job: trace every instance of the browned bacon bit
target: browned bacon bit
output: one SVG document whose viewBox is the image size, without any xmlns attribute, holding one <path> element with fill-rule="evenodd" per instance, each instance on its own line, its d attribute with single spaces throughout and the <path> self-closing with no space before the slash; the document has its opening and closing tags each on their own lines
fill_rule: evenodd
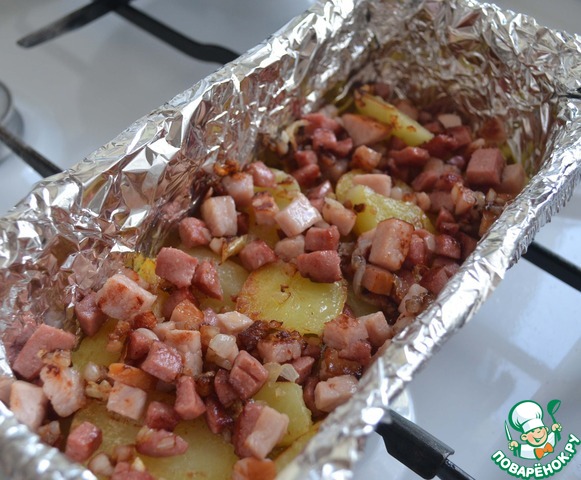
<svg viewBox="0 0 581 480">
<path fill-rule="evenodd" d="M 297 267 L 302 276 L 308 277 L 315 282 L 329 283 L 338 281 L 342 279 L 342 274 L 340 266 L 341 260 L 336 250 L 321 250 L 302 254 L 297 257 Z"/>
<path fill-rule="evenodd" d="M 166 457 L 180 455 L 186 452 L 188 448 L 188 443 L 181 437 L 165 430 L 154 430 L 144 425 L 138 433 L 136 439 L 136 448 L 139 453 L 153 457 Z"/>
<path fill-rule="evenodd" d="M 172 406 L 158 401 L 153 401 L 149 403 L 145 416 L 145 425 L 152 429 L 160 429 L 172 432 L 181 420 L 181 418 Z"/>
<path fill-rule="evenodd" d="M 206 419 L 209 429 L 215 434 L 219 434 L 230 428 L 234 425 L 234 420 L 227 412 L 216 396 L 210 396 L 205 400 L 206 408 Z"/>
</svg>

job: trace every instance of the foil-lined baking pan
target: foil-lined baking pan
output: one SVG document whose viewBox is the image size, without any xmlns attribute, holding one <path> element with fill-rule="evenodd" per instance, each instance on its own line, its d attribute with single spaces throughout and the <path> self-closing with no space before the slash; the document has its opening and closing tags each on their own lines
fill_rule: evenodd
<svg viewBox="0 0 581 480">
<path fill-rule="evenodd" d="M 277 138 L 280 129 L 301 114 L 318 109 L 331 98 L 337 98 L 358 82 L 381 80 L 420 106 L 438 106 L 455 110 L 476 127 L 493 116 L 504 120 L 513 158 L 524 165 L 531 179 L 527 187 L 509 206 L 433 304 L 388 347 L 363 378 L 353 399 L 332 413 L 301 456 L 278 476 L 287 479 L 324 478 L 352 478 L 351 466 L 361 454 L 366 437 L 383 417 L 412 376 L 456 330 L 466 323 L 524 251 L 540 227 L 567 201 L 581 173 L 581 100 L 581 39 L 537 25 L 534 19 L 468 0 L 358 0 L 332 0 L 319 2 L 260 45 L 130 126 L 125 132 L 68 171 L 38 184 L 33 191 L 0 221 L 0 329 L 4 340 L 0 349 L 0 399 L 13 376 L 8 362 L 24 329 L 42 321 L 80 333 L 71 313 L 74 300 L 102 283 L 109 273 L 121 264 L 123 253 L 137 251 L 152 255 L 160 247 L 169 228 L 194 207 L 216 167 L 227 161 L 251 162 L 265 141 Z M 3 477 L 17 479 L 95 478 L 54 450 L 44 446 L 0 404 L 0 469 Z"/>
</svg>

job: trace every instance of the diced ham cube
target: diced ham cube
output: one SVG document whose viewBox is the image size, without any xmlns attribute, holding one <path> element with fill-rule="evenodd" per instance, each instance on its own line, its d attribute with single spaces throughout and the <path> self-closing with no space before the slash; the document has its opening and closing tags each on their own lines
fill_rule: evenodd
<svg viewBox="0 0 581 480">
<path fill-rule="evenodd" d="M 471 157 L 466 170 L 466 179 L 469 185 L 474 188 L 484 189 L 489 188 L 498 188 L 501 184 L 503 171 L 505 167 L 505 161 L 499 148 L 483 148 L 475 151 Z"/>
<path fill-rule="evenodd" d="M 209 230 L 203 221 L 194 217 L 186 217 L 180 221 L 178 228 L 180 239 L 186 248 L 191 248 L 208 245 L 211 239 L 211 235 Z"/>
<path fill-rule="evenodd" d="M 129 386 L 119 382 L 115 382 L 109 394 L 107 405 L 107 409 L 110 411 L 137 421 L 141 418 L 145 410 L 147 399 L 147 393 L 139 388 Z"/>
<path fill-rule="evenodd" d="M 341 118 L 345 129 L 353 140 L 354 147 L 361 145 L 372 145 L 386 139 L 391 134 L 391 128 L 388 126 L 363 115 L 353 114 L 344 114 Z"/>
<path fill-rule="evenodd" d="M 237 214 L 234 199 L 229 196 L 217 196 L 206 199 L 201 206 L 201 214 L 203 219 L 214 237 L 233 236 L 237 234 Z"/>
<path fill-rule="evenodd" d="M 204 313 L 193 303 L 189 300 L 183 300 L 174 308 L 170 318 L 170 322 L 174 323 L 178 329 L 198 329 L 204 321 Z M 155 328 L 157 325 L 148 328 Z"/>
<path fill-rule="evenodd" d="M 279 240 L 276 244 L 274 250 L 275 254 L 283 260 L 287 262 L 297 258 L 301 254 L 305 252 L 305 237 L 302 235 L 298 235 L 293 237 L 289 237 Z"/>
<path fill-rule="evenodd" d="M 217 396 L 223 406 L 228 407 L 232 405 L 239 397 L 238 395 L 231 385 L 229 381 L 229 372 L 223 369 L 219 369 L 214 378 L 214 388 Z"/>
<path fill-rule="evenodd" d="M 239 258 L 243 267 L 250 271 L 254 271 L 264 265 L 276 261 L 277 257 L 273 250 L 262 240 L 256 239 L 245 246 L 239 253 Z"/>
<path fill-rule="evenodd" d="M 102 311 L 110 317 L 120 320 L 128 320 L 141 313 L 150 310 L 157 297 L 152 294 L 127 277 L 121 274 L 115 274 L 106 281 L 104 285 L 97 293 L 97 304 Z"/>
<path fill-rule="evenodd" d="M 88 336 L 92 336 L 96 334 L 105 321 L 107 317 L 100 309 L 97 305 L 96 298 L 96 293 L 91 293 L 75 304 L 75 314 L 82 330 Z"/>
<path fill-rule="evenodd" d="M 254 185 L 260 187 L 271 187 L 276 185 L 276 179 L 274 174 L 271 169 L 266 166 L 262 161 L 256 161 L 249 164 L 245 167 L 245 171 L 251 175 L 253 179 Z"/>
<path fill-rule="evenodd" d="M 17 356 L 12 366 L 13 370 L 28 380 L 35 378 L 39 373 L 43 365 L 42 358 L 43 354 L 57 350 L 72 350 L 76 343 L 76 338 L 74 334 L 45 324 L 41 324 L 28 339 Z"/>
<path fill-rule="evenodd" d="M 379 223 L 376 229 L 369 256 L 369 261 L 377 266 L 382 267 L 390 271 L 395 272 L 400 269 L 408 253 L 414 226 L 404 221 L 394 218 L 390 218 Z"/>
<path fill-rule="evenodd" d="M 447 128 L 447 134 L 453 137 L 458 147 L 462 147 L 468 145 L 472 142 L 472 134 L 470 128 L 466 126 L 460 125 L 462 126 L 456 126 Z"/>
<path fill-rule="evenodd" d="M 398 167 L 422 167 L 426 165 L 430 158 L 430 155 L 428 151 L 420 147 L 414 147 L 408 146 L 401 150 L 391 150 L 389 156 L 394 159 Z"/>
<path fill-rule="evenodd" d="M 370 343 L 366 340 L 359 340 L 352 343 L 347 347 L 341 350 L 340 350 L 338 354 L 339 358 L 354 361 L 363 366 L 363 367 L 367 367 L 371 361 L 371 352 L 372 348 Z"/>
<path fill-rule="evenodd" d="M 320 168 L 318 164 L 309 164 L 311 165 L 306 165 L 298 169 L 291 172 L 291 174 L 297 181 L 299 185 L 303 188 L 309 188 L 314 186 L 321 177 L 321 172 Z"/>
<path fill-rule="evenodd" d="M 254 194 L 254 182 L 251 174 L 243 172 L 239 172 L 229 175 L 222 178 L 222 182 L 227 194 L 231 196 L 234 200 L 237 207 L 244 207 L 250 204 L 250 202 Z"/>
<path fill-rule="evenodd" d="M 144 371 L 165 382 L 172 382 L 181 373 L 183 366 L 181 357 L 179 353 L 176 349 L 158 341 L 152 343 L 148 354 L 141 367 Z"/>
<path fill-rule="evenodd" d="M 356 391 L 358 382 L 354 376 L 350 375 L 340 375 L 325 381 L 319 382 L 315 388 L 315 404 L 317 409 L 326 412 L 331 412 L 338 406 L 346 402 Z"/>
<path fill-rule="evenodd" d="M 461 252 L 462 250 L 461 260 L 465 260 L 475 249 L 477 245 L 477 240 L 474 238 L 462 232 L 459 232 L 457 237 L 461 245 Z"/>
<path fill-rule="evenodd" d="M 408 254 L 406 258 L 406 264 L 407 266 L 411 265 L 412 267 L 418 265 L 427 265 L 428 261 L 428 256 L 429 252 L 424 239 L 414 233 L 411 238 L 410 243 Z"/>
<path fill-rule="evenodd" d="M 459 242 L 454 238 L 448 235 L 444 234 L 440 234 L 435 237 L 436 242 L 435 245 L 435 254 L 442 255 L 457 260 L 461 258 L 461 248 Z"/>
<path fill-rule="evenodd" d="M 314 131 L 312 137 L 312 146 L 315 151 L 322 151 L 326 150 L 336 154 L 341 157 L 345 157 L 349 153 L 353 146 L 353 142 L 351 138 L 349 138 L 339 141 L 333 131 L 321 128 Z"/>
<path fill-rule="evenodd" d="M 428 290 L 435 295 L 436 295 L 443 289 L 451 275 L 450 276 L 448 272 L 445 267 L 440 267 L 436 268 L 431 269 L 423 275 L 421 280 L 420 285 Z"/>
<path fill-rule="evenodd" d="M 62 417 L 67 417 L 85 405 L 84 382 L 80 374 L 76 369 L 68 367 L 64 368 L 60 368 L 54 365 L 45 365 L 41 370 L 40 377 L 43 383 L 42 387 L 46 396 L 50 401 L 53 408 L 58 415 Z"/>
<path fill-rule="evenodd" d="M 167 332 L 163 342 L 169 346 L 174 348 L 181 356 L 183 366 L 182 373 L 186 375 L 194 376 L 202 373 L 203 362 L 202 355 L 201 336 L 200 332 L 195 330 L 189 330 L 175 329 Z"/>
<path fill-rule="evenodd" d="M 209 429 L 215 434 L 220 434 L 226 429 L 231 427 L 234 423 L 233 418 L 227 413 L 225 409 L 215 396 L 211 396 L 206 399 L 206 419 Z"/>
<path fill-rule="evenodd" d="M 257 348 L 259 354 L 263 360 L 263 363 L 267 363 L 274 362 L 282 364 L 298 358 L 301 356 L 302 350 L 302 343 L 300 339 L 292 336 L 285 331 L 280 331 L 273 334 L 271 334 L 258 341 Z"/>
<path fill-rule="evenodd" d="M 245 330 L 255 322 L 247 316 L 237 311 L 231 311 L 220 314 L 217 314 L 217 322 L 216 324 L 219 328 L 221 333 L 232 335 L 236 335 Z"/>
<path fill-rule="evenodd" d="M 350 233 L 355 224 L 357 218 L 355 212 L 346 208 L 339 202 L 330 198 L 325 198 L 325 202 L 322 209 L 322 215 L 324 220 L 330 224 L 335 226 L 338 228 L 340 235 L 346 236 Z"/>
<path fill-rule="evenodd" d="M 311 373 L 315 360 L 312 356 L 302 356 L 290 362 L 295 369 L 299 376 L 294 382 L 298 384 L 303 384 Z"/>
<path fill-rule="evenodd" d="M 346 348 L 352 343 L 362 340 L 367 340 L 368 334 L 365 325 L 357 319 L 347 315 L 342 314 L 324 325 L 323 334 L 323 341 L 328 347 L 340 350 Z"/>
<path fill-rule="evenodd" d="M 40 426 L 45 417 L 47 410 L 48 399 L 44 393 L 42 388 L 24 381 L 16 380 L 11 384 L 9 405 L 17 420 L 27 426 L 31 431 L 36 432 Z"/>
<path fill-rule="evenodd" d="M 145 416 L 145 425 L 152 429 L 164 430 L 172 432 L 181 420 L 181 418 L 172 406 L 158 401 L 153 401 L 149 403 Z"/>
<path fill-rule="evenodd" d="M 209 260 L 203 260 L 197 267 L 192 280 L 193 285 L 204 294 L 208 296 L 219 300 L 223 300 L 223 292 L 218 272 L 213 261 Z"/>
<path fill-rule="evenodd" d="M 318 158 L 316 153 L 312 150 L 299 150 L 294 152 L 294 157 L 299 167 L 303 167 L 307 165 L 311 165 L 318 164 Z"/>
<path fill-rule="evenodd" d="M 251 457 L 238 460 L 234 465 L 232 475 L 232 480 L 274 480 L 276 476 L 276 464 L 270 459 L 261 460 Z"/>
<path fill-rule="evenodd" d="M 173 291 L 165 301 L 162 308 L 162 315 L 166 320 L 170 320 L 172 314 L 175 307 L 183 301 L 187 300 L 196 305 L 197 301 L 189 288 L 181 288 Z"/>
<path fill-rule="evenodd" d="M 87 421 L 85 421 L 71 430 L 67 438 L 65 450 L 65 455 L 75 462 L 82 463 L 89 459 L 94 452 L 98 449 L 102 442 L 102 432 L 100 428 Z"/>
<path fill-rule="evenodd" d="M 301 254 L 297 258 L 297 267 L 302 276 L 306 277 L 315 282 L 326 283 L 331 283 L 343 279 L 340 264 L 341 261 L 338 252 L 334 250 L 322 250 L 314 252 Z"/>
<path fill-rule="evenodd" d="M 322 219 L 319 212 L 310 202 L 307 197 L 299 193 L 288 206 L 279 212 L 275 217 L 276 221 L 287 237 L 292 237 L 300 234 L 313 225 Z"/>
<path fill-rule="evenodd" d="M 233 364 L 239 353 L 239 351 L 236 340 L 236 336 L 217 333 L 210 341 L 208 345 L 208 349 L 206 355 L 206 360 L 214 363 L 219 366 L 228 370 L 232 368 Z"/>
<path fill-rule="evenodd" d="M 458 147 L 458 144 L 455 138 L 452 136 L 444 134 L 438 134 L 430 140 L 422 145 L 429 152 L 431 156 L 436 158 L 443 159 L 450 157 L 453 153 Z"/>
<path fill-rule="evenodd" d="M 365 145 L 359 145 L 352 154 L 350 168 L 357 169 L 361 169 L 367 172 L 374 170 L 378 166 L 382 156 L 381 153 Z"/>
<path fill-rule="evenodd" d="M 307 196 L 309 200 L 321 199 L 326 197 L 333 192 L 333 188 L 329 180 L 325 180 L 318 185 L 312 189 L 308 191 Z"/>
<path fill-rule="evenodd" d="M 437 115 L 437 120 L 442 124 L 444 128 L 449 129 L 447 128 L 457 127 L 462 125 L 462 119 L 456 114 L 445 113 Z"/>
<path fill-rule="evenodd" d="M 393 286 L 394 280 L 394 275 L 387 270 L 376 266 L 368 264 L 365 268 L 361 281 L 361 285 L 370 292 L 381 295 L 389 295 Z"/>
<path fill-rule="evenodd" d="M 164 430 L 154 430 L 145 426 L 141 428 L 136 437 L 136 450 L 140 454 L 158 458 L 174 456 L 184 454 L 188 449 L 189 445 L 182 437 Z"/>
<path fill-rule="evenodd" d="M 258 225 L 265 225 L 270 226 L 276 224 L 275 215 L 279 212 L 279 208 L 270 192 L 265 191 L 263 192 L 257 192 L 251 200 L 251 210 L 254 215 L 255 220 Z"/>
<path fill-rule="evenodd" d="M 176 399 L 174 407 L 176 411 L 183 420 L 192 420 L 200 416 L 206 411 L 206 407 L 203 401 L 196 391 L 194 378 L 189 376 L 183 376 L 178 379 L 176 389 Z"/>
<path fill-rule="evenodd" d="M 390 196 L 392 183 L 390 175 L 382 174 L 362 174 L 353 176 L 353 185 L 362 185 L 366 186 L 370 188 L 375 192 L 381 195 L 388 197 Z"/>
<path fill-rule="evenodd" d="M 109 365 L 108 377 L 116 382 L 120 382 L 133 387 L 139 388 L 143 390 L 150 391 L 154 389 L 156 384 L 156 379 L 142 370 L 133 366 L 120 363 L 113 363 Z"/>
<path fill-rule="evenodd" d="M 337 120 L 322 112 L 314 112 L 316 113 L 311 113 L 304 116 L 303 119 L 307 120 L 308 124 L 305 129 L 307 135 L 311 135 L 315 130 L 320 128 L 330 130 L 337 134 L 341 130 L 341 126 Z"/>
<path fill-rule="evenodd" d="M 513 195 L 517 195 L 523 189 L 526 182 L 526 172 L 521 164 L 510 164 L 505 167 L 502 174 L 501 184 L 498 188 L 498 193 L 507 193 Z"/>
<path fill-rule="evenodd" d="M 334 225 L 326 228 L 315 227 L 315 226 L 308 229 L 305 235 L 305 250 L 308 252 L 324 250 L 337 250 L 339 245 L 340 235 L 338 228 Z"/>
<path fill-rule="evenodd" d="M 268 372 L 261 363 L 247 352 L 243 350 L 237 355 L 230 373 L 229 379 L 230 383 L 234 389 L 239 395 L 241 399 L 246 400 L 253 396 L 264 384 L 268 378 Z"/>
<path fill-rule="evenodd" d="M 371 345 L 375 348 L 381 347 L 385 342 L 387 340 L 393 336 L 393 333 L 390 325 L 388 323 L 382 311 L 358 317 L 358 321 L 365 326 Z"/>
<path fill-rule="evenodd" d="M 193 257 L 178 249 L 170 247 L 164 247 L 159 251 L 156 261 L 156 267 L 155 271 L 157 275 L 173 284 L 179 288 L 190 287 L 198 262 L 197 258 Z"/>
<path fill-rule="evenodd" d="M 151 346 L 154 341 L 159 340 L 156 334 L 150 330 L 142 328 L 141 329 L 134 330 L 129 333 L 127 345 L 127 358 L 131 360 L 139 360 L 147 355 Z"/>
<path fill-rule="evenodd" d="M 252 402 L 248 402 L 245 406 L 243 410 L 237 419 L 233 441 L 237 455 L 241 457 L 254 457 L 263 460 L 285 435 L 287 431 L 289 422 L 288 416 L 279 412 L 268 406 Z"/>
</svg>

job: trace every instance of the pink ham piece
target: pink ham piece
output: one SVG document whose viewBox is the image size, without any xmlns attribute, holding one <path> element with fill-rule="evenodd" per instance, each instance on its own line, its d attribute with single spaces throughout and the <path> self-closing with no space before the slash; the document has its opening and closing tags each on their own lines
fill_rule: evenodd
<svg viewBox="0 0 581 480">
<path fill-rule="evenodd" d="M 234 199 L 229 196 L 221 196 L 211 197 L 205 200 L 201 207 L 201 214 L 213 237 L 234 236 L 237 232 L 237 213 Z"/>
<path fill-rule="evenodd" d="M 367 331 L 369 341 L 374 348 L 380 348 L 385 342 L 387 340 L 393 336 L 391 327 L 388 323 L 382 311 L 378 312 L 359 317 L 358 316 L 358 321 L 364 325 Z"/>
<path fill-rule="evenodd" d="M 356 147 L 360 145 L 372 145 L 386 139 L 390 135 L 391 131 L 390 127 L 365 116 L 356 114 L 344 114 L 341 118 L 344 127 L 353 141 L 353 146 Z"/>
<path fill-rule="evenodd" d="M 169 321 L 176 325 L 176 328 L 191 329 L 198 329 L 204 322 L 204 314 L 195 304 L 188 300 L 183 300 L 174 308 Z M 157 323 L 150 327 L 151 329 L 157 327 Z"/>
<path fill-rule="evenodd" d="M 220 330 L 221 333 L 232 335 L 236 335 L 245 330 L 255 322 L 247 316 L 237 311 L 231 311 L 216 315 L 217 319 L 216 324 Z"/>
<path fill-rule="evenodd" d="M 206 421 L 211 432 L 215 434 L 219 434 L 232 426 L 234 422 L 232 418 L 215 396 L 211 396 L 206 399 Z"/>
<path fill-rule="evenodd" d="M 253 396 L 266 382 L 268 378 L 268 372 L 260 362 L 246 351 L 239 352 L 235 360 L 229 376 L 230 383 L 234 389 L 239 395 L 242 400 L 246 400 Z"/>
<path fill-rule="evenodd" d="M 381 153 L 377 151 L 372 149 L 365 145 L 359 145 L 352 154 L 350 167 L 356 169 L 361 169 L 367 172 L 374 170 L 379 164 L 382 157 Z"/>
<path fill-rule="evenodd" d="M 340 375 L 318 383 L 315 388 L 315 404 L 317 409 L 326 412 L 330 412 L 340 405 L 346 402 L 353 394 L 356 391 L 358 382 L 354 376 L 350 375 Z"/>
<path fill-rule="evenodd" d="M 435 236 L 435 254 L 458 260 L 461 258 L 461 247 L 458 241 L 454 238 L 448 235 L 444 234 L 440 234 Z"/>
<path fill-rule="evenodd" d="M 75 314 L 82 330 L 88 336 L 92 336 L 96 334 L 105 321 L 107 317 L 99 308 L 96 301 L 96 293 L 92 292 L 86 296 L 79 302 L 75 306 Z"/>
<path fill-rule="evenodd" d="M 176 400 L 174 406 L 175 410 L 183 420 L 192 420 L 202 415 L 206 411 L 206 407 L 202 399 L 196 391 L 195 381 L 193 377 L 187 376 L 183 376 L 178 379 L 176 387 Z"/>
<path fill-rule="evenodd" d="M 354 226 L 357 218 L 355 212 L 346 208 L 339 202 L 330 198 L 325 198 L 322 213 L 323 219 L 330 224 L 336 226 L 341 236 L 345 236 L 349 234 Z"/>
<path fill-rule="evenodd" d="M 254 271 L 264 265 L 273 262 L 277 259 L 275 252 L 262 240 L 256 239 L 245 246 L 239 253 L 239 258 L 243 267 L 250 271 Z"/>
<path fill-rule="evenodd" d="M 87 421 L 85 421 L 71 430 L 66 440 L 65 455 L 75 462 L 82 463 L 89 459 L 94 452 L 98 449 L 102 442 L 102 432 L 100 428 Z"/>
<path fill-rule="evenodd" d="M 213 261 L 209 260 L 203 260 L 196 268 L 192 281 L 193 285 L 204 294 L 208 296 L 219 300 L 223 300 L 223 292 L 218 272 Z"/>
<path fill-rule="evenodd" d="M 505 161 L 499 148 L 484 148 L 476 150 L 472 155 L 466 170 L 466 180 L 471 187 L 480 189 L 497 188 L 501 185 L 503 171 L 505 167 Z"/>
<path fill-rule="evenodd" d="M 309 188 L 314 186 L 317 182 L 321 176 L 321 171 L 319 165 L 315 164 L 306 165 L 298 169 L 291 172 L 292 176 L 296 179 L 299 185 L 303 188 Z"/>
<path fill-rule="evenodd" d="M 140 454 L 158 458 L 174 456 L 184 454 L 188 449 L 189 445 L 184 439 L 177 435 L 164 430 L 155 430 L 144 426 L 138 431 L 136 438 L 136 450 Z"/>
<path fill-rule="evenodd" d="M 278 241 L 275 246 L 274 250 L 275 254 L 283 260 L 289 262 L 297 257 L 301 254 L 305 252 L 305 237 L 302 235 L 297 235 L 297 236 L 285 238 Z"/>
<path fill-rule="evenodd" d="M 233 198 L 237 207 L 245 207 L 249 204 L 254 194 L 254 182 L 251 174 L 243 172 L 238 172 L 232 175 L 223 177 L 222 182 L 227 194 Z"/>
<path fill-rule="evenodd" d="M 44 393 L 42 388 L 24 381 L 17 380 L 11 383 L 9 404 L 10 408 L 17 420 L 27 426 L 31 431 L 36 432 L 44 420 L 47 410 L 48 399 Z"/>
<path fill-rule="evenodd" d="M 314 131 L 312 137 L 312 146 L 315 151 L 322 151 L 326 150 L 336 154 L 338 157 L 344 157 L 348 155 L 353 146 L 353 142 L 351 138 L 347 138 L 343 140 L 339 141 L 333 131 L 321 128 Z"/>
<path fill-rule="evenodd" d="M 108 316 L 120 320 L 128 320 L 140 313 L 150 310 L 157 297 L 141 287 L 138 284 L 122 274 L 115 274 L 106 281 L 104 285 L 97 293 L 97 304 L 102 311 Z"/>
<path fill-rule="evenodd" d="M 139 360 L 147 355 L 153 342 L 158 340 L 157 335 L 149 329 L 142 328 L 134 330 L 129 333 L 127 344 L 127 358 L 131 360 Z"/>
<path fill-rule="evenodd" d="M 462 125 L 462 119 L 458 115 L 454 114 L 445 113 L 437 115 L 437 120 L 442 124 L 444 128 L 449 129 L 447 128 L 457 127 Z"/>
<path fill-rule="evenodd" d="M 274 362 L 282 364 L 298 358 L 301 356 L 302 350 L 302 344 L 300 339 L 291 337 L 287 332 L 280 332 L 269 335 L 258 341 L 257 348 L 259 354 L 263 360 L 263 363 L 267 363 Z"/>
<path fill-rule="evenodd" d="M 274 173 L 261 161 L 257 161 L 249 164 L 245 167 L 245 171 L 251 175 L 253 179 L 254 185 L 260 187 L 272 187 L 276 185 L 276 179 Z"/>
<path fill-rule="evenodd" d="M 178 228 L 180 239 L 186 248 L 191 248 L 208 245 L 211 239 L 211 235 L 209 230 L 203 221 L 194 217 L 186 217 L 180 221 Z"/>
<path fill-rule="evenodd" d="M 52 352 L 56 350 L 72 350 L 76 343 L 76 338 L 74 334 L 65 331 L 42 323 L 34 332 L 26 342 L 16 358 L 12 366 L 13 370 L 19 374 L 25 379 L 30 380 L 37 376 L 43 366 L 42 357 L 44 353 Z"/>
<path fill-rule="evenodd" d="M 43 383 L 42 387 L 46 396 L 50 401 L 53 408 L 58 415 L 62 417 L 67 417 L 85 405 L 84 382 L 80 374 L 76 369 L 68 367 L 64 368 L 60 368 L 55 365 L 45 365 L 41 370 L 40 377 Z"/>
<path fill-rule="evenodd" d="M 318 163 L 318 156 L 314 151 L 310 150 L 299 150 L 294 152 L 294 157 L 299 167 L 303 167 L 309 165 L 313 165 Z"/>
<path fill-rule="evenodd" d="M 198 263 L 197 259 L 178 249 L 170 247 L 165 247 L 160 250 L 156 259 L 156 264 L 155 273 L 160 277 L 180 288 L 190 287 Z"/>
<path fill-rule="evenodd" d="M 316 223 L 322 220 L 319 212 L 302 193 L 298 193 L 291 203 L 277 214 L 274 218 L 287 237 L 292 237 L 301 234 L 308 228 L 312 226 Z"/>
<path fill-rule="evenodd" d="M 238 460 L 234 465 L 232 475 L 232 480 L 274 480 L 276 476 L 276 466 L 274 462 L 268 459 L 264 460 L 260 460 L 252 457 L 249 457 Z"/>
<path fill-rule="evenodd" d="M 362 185 L 366 186 L 370 188 L 375 192 L 381 195 L 388 197 L 390 196 L 392 184 L 390 176 L 385 174 L 363 174 L 359 175 L 355 175 L 352 180 L 354 185 Z"/>
<path fill-rule="evenodd" d="M 181 373 L 183 366 L 182 359 L 179 353 L 176 349 L 158 341 L 152 343 L 148 354 L 141 366 L 142 370 L 167 383 L 172 382 Z"/>
<path fill-rule="evenodd" d="M 394 159 L 398 167 L 424 167 L 430 158 L 429 152 L 422 148 L 408 146 L 401 150 L 390 151 L 390 157 Z"/>
<path fill-rule="evenodd" d="M 181 357 L 183 367 L 181 373 L 192 376 L 198 375 L 202 373 L 203 362 L 202 355 L 201 336 L 200 332 L 196 330 L 190 330 L 175 329 L 167 331 L 163 342 L 169 346 L 174 348 Z"/>
<path fill-rule="evenodd" d="M 189 288 L 181 288 L 173 291 L 165 301 L 162 308 L 162 315 L 166 320 L 170 320 L 174 309 L 178 304 L 185 300 L 187 300 L 196 305 L 197 301 Z"/>
<path fill-rule="evenodd" d="M 229 381 L 229 374 L 227 370 L 223 369 L 219 369 L 214 378 L 214 389 L 218 398 L 220 402 L 224 407 L 228 407 L 232 405 L 235 401 L 239 399 L 238 395 L 231 385 Z"/>
<path fill-rule="evenodd" d="M 302 276 L 306 277 L 315 282 L 326 283 L 330 283 L 338 281 L 342 279 L 341 267 L 340 266 L 341 261 L 338 252 L 334 250 L 323 250 L 314 252 L 302 254 L 297 257 L 297 267 Z"/>
<path fill-rule="evenodd" d="M 370 292 L 380 295 L 389 295 L 392 289 L 395 279 L 393 274 L 387 270 L 368 263 L 365 268 L 361 281 L 361 285 Z"/>
<path fill-rule="evenodd" d="M 181 420 L 180 416 L 172 406 L 158 401 L 153 401 L 148 404 L 145 416 L 145 423 L 149 428 L 169 431 L 173 431 Z"/>
<path fill-rule="evenodd" d="M 236 422 L 235 431 L 233 441 L 236 454 L 242 458 L 249 457 L 264 459 L 285 435 L 288 429 L 289 419 L 287 415 L 280 413 L 272 408 L 263 404 L 253 402 L 249 402 L 245 406 L 238 418 Z"/>
<path fill-rule="evenodd" d="M 304 116 L 303 119 L 307 120 L 308 124 L 305 129 L 307 135 L 312 135 L 315 130 L 319 129 L 323 129 L 330 130 L 335 133 L 339 133 L 341 129 L 341 125 L 336 119 L 329 116 L 324 113 L 320 112 L 314 112 L 316 113 L 311 113 Z"/>
<path fill-rule="evenodd" d="M 324 250 L 337 250 L 339 245 L 340 235 L 338 228 L 335 226 L 325 228 L 313 227 L 308 229 L 305 235 L 305 250 L 308 252 Z"/>
<path fill-rule="evenodd" d="M 395 272 L 400 269 L 408 253 L 414 226 L 411 224 L 395 218 L 391 218 L 380 222 L 376 229 L 369 256 L 369 261 L 374 264 L 390 271 Z"/>
<path fill-rule="evenodd" d="M 342 314 L 324 325 L 323 334 L 323 342 L 329 347 L 339 350 L 347 348 L 351 344 L 361 340 L 366 340 L 368 336 L 367 330 L 364 323 L 348 315 Z"/>
<path fill-rule="evenodd" d="M 294 382 L 298 384 L 303 384 L 311 373 L 315 360 L 312 356 L 302 356 L 290 362 L 299 376 Z"/>
<path fill-rule="evenodd" d="M 251 200 L 251 211 L 254 215 L 255 220 L 258 225 L 265 225 L 269 226 L 276 224 L 275 217 L 279 211 L 279 208 L 275 201 L 275 200 L 271 193 L 266 191 L 262 192 L 257 192 Z"/>
<path fill-rule="evenodd" d="M 147 399 L 147 393 L 139 388 L 129 386 L 119 382 L 115 382 L 109 394 L 107 405 L 107 410 L 137 421 L 141 418 L 145 410 Z"/>
</svg>

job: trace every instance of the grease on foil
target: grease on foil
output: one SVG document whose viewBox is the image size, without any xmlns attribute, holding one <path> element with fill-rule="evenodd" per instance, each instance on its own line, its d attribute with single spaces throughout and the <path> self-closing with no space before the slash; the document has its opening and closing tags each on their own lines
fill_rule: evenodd
<svg viewBox="0 0 581 480">
<path fill-rule="evenodd" d="M 103 283 L 108 274 L 120 265 L 123 252 L 154 253 L 164 240 L 164 231 L 195 206 L 215 165 L 231 160 L 252 161 L 263 138 L 271 138 L 301 113 L 323 106 L 328 97 L 360 81 L 382 80 L 395 86 L 396 92 L 420 105 L 449 105 L 477 127 L 486 118 L 500 116 L 506 123 L 513 160 L 522 162 L 532 179 L 523 193 L 510 205 L 434 303 L 390 345 L 362 379 L 357 394 L 328 417 L 322 429 L 299 458 L 278 476 L 285 479 L 352 479 L 352 465 L 361 454 L 366 437 L 417 371 L 454 332 L 468 321 L 528 246 L 537 231 L 568 199 L 580 176 L 581 140 L 580 102 L 565 95 L 581 86 L 581 39 L 542 27 L 528 17 L 468 0 L 380 1 L 333 0 L 318 3 L 265 42 L 129 127 L 125 132 L 67 172 L 42 182 L 0 222 L 0 327 L 7 346 L 34 322 L 45 322 L 79 332 L 71 314 L 74 299 Z M 13 479 L 95 478 L 54 450 L 44 446 L 0 404 L 0 471 Z M 7 360 L 15 353 L 0 345 L 0 396 L 5 396 L 12 374 Z"/>
</svg>

